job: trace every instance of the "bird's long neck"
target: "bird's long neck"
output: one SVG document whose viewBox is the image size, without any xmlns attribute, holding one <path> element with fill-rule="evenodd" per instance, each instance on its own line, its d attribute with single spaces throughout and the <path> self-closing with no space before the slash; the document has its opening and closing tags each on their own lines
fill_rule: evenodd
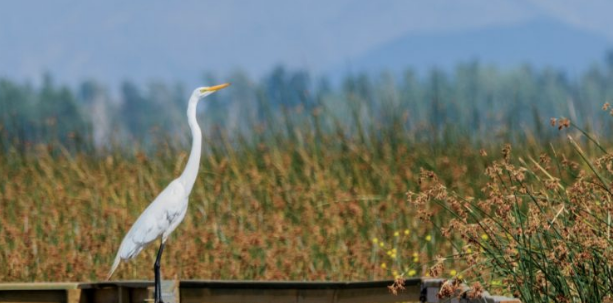
<svg viewBox="0 0 613 303">
<path fill-rule="evenodd" d="M 197 176 L 200 162 L 202 139 L 201 130 L 197 122 L 196 115 L 196 109 L 198 101 L 197 97 L 192 96 L 189 102 L 187 113 L 188 121 L 192 135 L 192 146 L 189 158 L 185 169 L 180 178 L 181 181 L 185 187 L 187 193 L 191 192 Z"/>
</svg>

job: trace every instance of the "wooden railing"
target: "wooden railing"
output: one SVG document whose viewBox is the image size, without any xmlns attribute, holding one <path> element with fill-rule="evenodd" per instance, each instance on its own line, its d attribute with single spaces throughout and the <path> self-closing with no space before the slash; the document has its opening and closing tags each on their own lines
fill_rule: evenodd
<svg viewBox="0 0 613 303">
<path fill-rule="evenodd" d="M 405 279 L 405 289 L 396 295 L 390 293 L 388 287 L 394 281 L 348 282 L 270 282 L 248 281 L 164 281 L 162 286 L 164 303 L 187 303 L 214 302 L 219 303 L 242 302 L 379 302 L 478 302 L 501 303 L 521 303 L 516 299 L 492 296 L 485 292 L 482 298 L 474 300 L 459 298 L 439 300 L 436 295 L 443 282 L 439 279 Z M 148 281 L 128 281 L 124 282 L 74 283 L 0 283 L 0 303 L 15 302 L 84 303 L 132 303 L 153 302 L 153 283 Z"/>
</svg>

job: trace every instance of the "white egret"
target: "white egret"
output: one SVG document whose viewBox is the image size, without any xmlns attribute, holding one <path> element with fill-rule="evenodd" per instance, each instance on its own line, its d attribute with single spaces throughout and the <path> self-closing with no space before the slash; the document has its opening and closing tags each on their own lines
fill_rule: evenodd
<svg viewBox="0 0 613 303">
<path fill-rule="evenodd" d="M 111 269 L 106 280 L 110 278 L 122 260 L 129 260 L 137 256 L 146 246 L 160 238 L 161 242 L 154 265 L 155 285 L 155 303 L 161 302 L 160 269 L 160 262 L 166 240 L 172 232 L 184 218 L 188 207 L 188 198 L 197 177 L 201 154 L 201 131 L 196 118 L 196 110 L 199 100 L 230 84 L 227 83 L 209 87 L 201 87 L 194 90 L 189 100 L 187 116 L 192 135 L 192 146 L 190 155 L 185 169 L 181 176 L 170 183 L 141 214 L 122 241 Z"/>
</svg>

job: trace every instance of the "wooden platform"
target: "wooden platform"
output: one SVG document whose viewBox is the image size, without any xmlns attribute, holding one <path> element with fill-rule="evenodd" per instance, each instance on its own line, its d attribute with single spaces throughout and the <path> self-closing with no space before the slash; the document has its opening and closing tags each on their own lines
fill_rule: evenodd
<svg viewBox="0 0 613 303">
<path fill-rule="evenodd" d="M 395 295 L 391 294 L 387 287 L 394 281 L 348 282 L 270 282 L 246 281 L 164 281 L 162 286 L 163 290 L 163 300 L 167 303 L 198 303 L 202 302 L 223 303 L 254 302 L 310 302 L 314 303 L 325 302 L 357 302 L 440 302 L 435 296 L 443 280 L 435 279 L 417 279 L 405 279 L 405 290 Z M 0 283 L 0 303 L 16 302 L 81 303 L 130 303 L 153 302 L 153 283 L 149 281 L 127 281 L 123 282 L 75 283 Z M 488 296 L 484 299 L 477 302 L 504 303 L 520 303 L 515 299 Z M 450 302 L 471 302 L 457 299 Z"/>
</svg>

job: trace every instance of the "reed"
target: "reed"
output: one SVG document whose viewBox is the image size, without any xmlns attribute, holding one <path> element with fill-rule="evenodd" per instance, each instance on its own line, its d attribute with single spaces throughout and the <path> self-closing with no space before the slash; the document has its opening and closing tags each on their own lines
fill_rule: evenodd
<svg viewBox="0 0 613 303">
<path fill-rule="evenodd" d="M 420 212 L 420 217 L 444 236 L 446 243 L 452 243 L 453 249 L 433 259 L 429 274 L 473 282 L 473 292 L 483 291 L 483 287 L 497 293 L 506 293 L 520 298 L 525 302 L 601 302 L 610 300 L 613 292 L 613 240 L 611 236 L 611 220 L 613 189 L 613 156 L 608 145 L 602 143 L 588 132 L 574 125 L 567 119 L 552 119 L 551 124 L 564 132 L 569 131 L 567 141 L 552 145 L 537 158 L 512 152 L 511 144 L 502 148 L 502 158 L 492 162 L 485 170 L 488 179 L 483 185 L 481 197 L 469 197 L 449 188 L 431 171 L 423 171 L 420 180 L 427 185 L 424 190 L 409 193 L 409 200 Z M 461 264 L 462 268 L 452 275 L 444 273 L 449 264 Z M 449 283 L 440 295 L 449 296 L 454 293 L 455 283 Z M 447 221 L 440 221 L 438 217 L 448 217 Z M 606 103 L 603 110 L 609 110 Z M 579 143 L 581 138 L 586 144 Z"/>
<path fill-rule="evenodd" d="M 448 125 L 430 136 L 425 129 L 418 134 L 406 131 L 402 113 L 384 123 L 363 120 L 363 110 L 355 106 L 351 122 L 342 121 L 322 108 L 315 108 L 295 119 L 291 110 L 267 125 L 254 125 L 249 135 L 214 129 L 207 130 L 199 177 L 192 193 L 187 217 L 170 239 L 164 255 L 164 277 L 169 279 L 340 280 L 369 280 L 402 276 L 429 275 L 433 260 L 446 259 L 447 268 L 437 273 L 446 276 L 462 275 L 478 268 L 465 259 L 435 257 L 468 252 L 458 242 L 444 239 L 438 231 L 453 218 L 441 211 L 428 217 L 433 225 L 418 220 L 429 208 L 406 203 L 406 192 L 428 192 L 435 183 L 474 204 L 489 197 L 490 193 L 481 189 L 491 183 L 491 175 L 482 174 L 496 157 L 496 144 L 477 142 L 460 128 Z M 187 147 L 177 147 L 174 141 L 162 141 L 153 152 L 134 148 L 130 151 L 114 149 L 98 153 L 65 148 L 59 144 L 34 145 L 25 149 L 8 146 L 0 151 L 0 221 L 0 281 L 94 281 L 102 279 L 108 270 L 120 241 L 139 214 L 162 188 L 180 173 L 187 160 Z M 155 248 L 151 248 L 116 272 L 115 279 L 150 279 Z M 530 139 L 529 134 L 513 139 L 517 157 L 539 159 L 540 153 L 554 154 L 547 144 Z M 590 159 L 598 149 L 579 141 L 583 154 L 577 154 L 575 145 L 557 148 L 553 159 L 566 155 L 568 162 Z M 561 173 L 560 180 L 573 180 L 576 169 L 556 164 L 550 168 Z M 541 172 L 520 172 L 530 181 L 547 183 Z M 517 180 L 512 178 L 519 166 L 513 166 L 503 184 L 517 188 Z M 526 217 L 527 201 L 512 211 Z M 555 227 L 568 218 L 565 212 L 553 222 Z M 471 250 L 479 254 L 480 248 L 473 242 Z M 495 235 L 488 233 L 490 241 L 500 241 Z M 529 192 L 540 200 L 541 192 Z"/>
</svg>

